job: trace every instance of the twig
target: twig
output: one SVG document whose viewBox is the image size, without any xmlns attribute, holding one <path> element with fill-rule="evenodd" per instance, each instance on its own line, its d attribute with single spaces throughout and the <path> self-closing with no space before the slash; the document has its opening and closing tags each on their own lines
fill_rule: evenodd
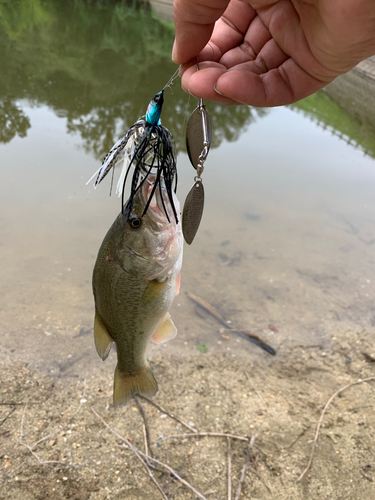
<svg viewBox="0 0 375 500">
<path fill-rule="evenodd" d="M 247 330 L 245 330 L 230 328 L 229 331 L 236 333 L 244 337 L 251 342 L 267 352 L 272 355 L 276 355 L 276 353 L 275 349 L 268 344 L 260 337 Z"/>
<path fill-rule="evenodd" d="M 171 418 L 175 420 L 187 428 L 195 433 L 199 432 L 198 431 L 188 424 L 182 420 L 166 410 L 162 407 L 150 399 L 144 396 L 140 395 L 137 396 L 145 400 L 157 408 L 163 413 L 167 415 Z"/>
<path fill-rule="evenodd" d="M 4 424 L 6 421 L 13 413 L 16 409 L 16 407 L 13 407 L 5 418 L 0 422 L 0 426 Z"/>
<path fill-rule="evenodd" d="M 201 494 L 191 485 L 177 474 L 172 468 L 156 459 L 154 457 L 148 456 L 140 450 L 133 445 L 130 441 L 123 437 L 119 434 L 107 424 L 103 418 L 92 408 L 93 413 L 101 420 L 106 427 L 122 441 L 125 442 L 128 448 L 145 458 L 152 461 L 158 465 L 165 468 L 167 470 L 177 479 L 190 489 L 202 500 L 206 500 L 206 498 Z"/>
<path fill-rule="evenodd" d="M 137 457 L 141 462 L 144 466 L 148 474 L 152 480 L 159 490 L 165 500 L 169 500 L 167 496 L 162 488 L 156 480 L 151 471 L 147 463 L 149 457 L 143 453 L 130 443 L 130 441 L 126 440 L 128 443 L 129 448 L 134 452 Z M 146 457 L 146 462 L 140 456 L 141 454 Z"/>
<path fill-rule="evenodd" d="M 253 388 L 257 394 L 261 402 L 269 409 L 268 404 L 263 397 L 261 393 L 257 388 L 246 370 L 244 370 L 244 372 L 248 380 Z"/>
<path fill-rule="evenodd" d="M 373 482 L 374 481 L 372 475 L 371 475 L 367 473 L 362 469 L 360 469 L 360 473 L 367 479 L 371 482 Z"/>
<path fill-rule="evenodd" d="M 257 436 L 253 435 L 250 440 L 247 453 L 244 464 L 242 470 L 240 479 L 238 487 L 235 498 L 235 500 L 239 500 L 240 498 L 243 483 L 245 478 L 246 470 L 250 460 L 251 452 L 255 440 Z"/>
<path fill-rule="evenodd" d="M 146 428 L 144 423 L 143 426 L 144 442 L 145 447 L 145 451 L 146 455 L 150 455 L 149 454 L 147 439 L 147 433 Z M 150 454 L 151 456 L 151 453 Z"/>
<path fill-rule="evenodd" d="M 172 468 L 156 459 L 152 457 L 148 456 L 148 459 L 165 468 L 169 471 L 171 475 L 177 479 L 186 486 L 190 489 L 202 500 L 206 500 L 206 498 L 201 494 L 191 485 L 177 474 Z M 137 449 L 138 453 L 146 458 L 146 455 L 141 451 Z"/>
<path fill-rule="evenodd" d="M 8 406 L 21 405 L 25 404 L 22 402 L 0 402 L 0 405 L 3 406 Z"/>
<path fill-rule="evenodd" d="M 33 449 L 41 442 L 55 435 L 59 432 L 60 429 L 57 429 L 57 430 L 42 438 L 35 443 L 31 446 L 31 449 Z"/>
<path fill-rule="evenodd" d="M 374 363 L 375 361 L 375 357 L 365 352 L 362 352 L 362 354 L 368 362 Z"/>
<path fill-rule="evenodd" d="M 167 442 L 166 436 L 163 435 L 162 440 L 163 438 L 164 446 L 165 446 L 164 448 L 166 459 L 167 464 L 169 465 L 169 451 L 167 446 L 166 445 L 166 440 Z M 168 481 L 167 485 L 168 489 L 168 494 L 170 497 L 171 492 L 170 491 L 172 479 L 172 475 L 168 472 Z M 181 470 L 180 471 L 181 473 Z"/>
<path fill-rule="evenodd" d="M 224 437 L 245 441 L 249 441 L 249 439 L 244 437 L 230 434 L 223 433 L 203 432 L 197 432 L 193 434 L 188 433 L 186 434 L 179 434 L 169 435 L 168 437 L 172 438 L 177 437 L 185 438 L 186 437 L 202 437 L 207 436 Z"/>
<path fill-rule="evenodd" d="M 152 458 L 144 454 L 139 450 L 127 439 L 121 436 L 109 426 L 101 416 L 92 408 L 91 408 L 93 412 L 103 423 L 108 429 L 120 439 L 127 444 L 127 448 L 130 448 L 135 454 L 145 468 L 147 473 L 151 479 L 157 487 L 160 492 L 165 500 L 169 500 L 165 493 L 155 478 L 146 462 L 142 459 L 140 455 L 143 455 L 148 458 Z"/>
<path fill-rule="evenodd" d="M 304 436 L 304 435 L 308 429 L 308 427 L 305 427 L 301 433 L 292 441 L 290 445 L 289 445 L 284 448 L 288 450 L 290 449 L 295 445 L 300 438 Z"/>
<path fill-rule="evenodd" d="M 228 496 L 227 494 L 228 500 L 231 500 L 231 491 L 232 487 L 231 482 L 231 438 L 228 437 L 227 440 L 228 446 L 227 450 L 228 456 L 228 485 L 227 483 L 228 489 Z"/>
<path fill-rule="evenodd" d="M 318 423 L 314 440 L 312 444 L 312 448 L 308 464 L 302 473 L 296 481 L 296 482 L 300 482 L 303 478 L 309 469 L 311 465 L 314 456 L 315 448 L 319 435 L 320 429 L 323 419 L 325 413 L 331 403 L 336 396 L 345 390 L 351 387 L 362 383 L 371 381 L 375 380 L 375 376 L 374 376 L 363 379 L 359 379 L 358 381 L 349 384 L 341 388 L 332 395 L 327 402 L 322 412 Z"/>
<path fill-rule="evenodd" d="M 148 461 L 147 464 L 150 468 L 154 470 L 163 474 L 168 474 L 166 475 L 170 476 L 170 473 L 154 465 Z M 131 449 L 125 445 L 115 444 L 116 447 L 123 449 Z"/>
<path fill-rule="evenodd" d="M 253 463 L 255 468 L 255 470 L 253 471 L 257 477 L 259 479 L 269 492 L 271 495 L 272 493 L 272 492 L 270 488 L 261 476 L 258 468 L 257 459 L 253 457 L 251 457 Z"/>
<path fill-rule="evenodd" d="M 271 354 L 275 356 L 276 351 L 258 336 L 246 330 L 237 329 L 230 326 L 231 323 L 228 323 L 226 319 L 222 316 L 216 308 L 201 298 L 194 294 L 187 292 L 186 291 L 186 295 L 195 303 L 208 312 L 213 316 L 224 326 L 233 333 L 237 333 L 243 336 Z"/>
<path fill-rule="evenodd" d="M 24 437 L 23 431 L 23 427 L 25 414 L 27 406 L 25 406 L 24 409 L 21 421 L 20 431 L 19 444 L 26 447 L 30 452 L 37 460 L 40 465 L 46 466 L 55 470 L 58 470 L 62 468 L 67 468 L 73 465 L 67 464 L 63 462 L 59 461 L 45 461 L 41 460 L 37 454 L 33 450 L 39 443 L 53 435 L 56 434 L 57 431 L 41 439 L 35 443 L 31 447 L 22 441 L 23 435 Z M 63 467 L 54 467 L 49 464 L 59 464 Z"/>
<path fill-rule="evenodd" d="M 178 468 L 178 472 L 181 474 L 182 471 L 186 465 L 190 460 L 196 449 L 197 442 L 195 439 L 192 446 L 188 452 L 184 461 Z M 172 480 L 172 476 L 169 472 L 169 479 L 168 486 L 170 486 L 171 478 Z"/>
<path fill-rule="evenodd" d="M 145 439 L 145 451 L 146 455 L 154 456 L 152 455 L 154 455 L 152 450 L 151 443 L 150 433 L 147 418 L 145 414 L 144 410 L 140 402 L 139 401 L 138 396 L 135 396 L 134 400 L 137 408 L 143 420 L 143 428 Z M 149 454 L 148 452 L 149 449 Z"/>
<path fill-rule="evenodd" d="M 216 308 L 201 298 L 196 295 L 192 293 L 186 292 L 186 294 L 190 299 L 208 312 L 218 320 L 224 326 L 229 329 L 231 328 L 225 319 L 218 311 Z"/>
</svg>

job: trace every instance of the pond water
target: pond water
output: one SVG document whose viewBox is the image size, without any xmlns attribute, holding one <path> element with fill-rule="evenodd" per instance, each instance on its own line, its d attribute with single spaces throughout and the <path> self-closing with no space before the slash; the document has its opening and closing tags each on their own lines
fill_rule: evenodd
<svg viewBox="0 0 375 500">
<path fill-rule="evenodd" d="M 94 306 L 91 288 L 92 269 L 100 243 L 120 209 L 120 200 L 108 196 L 110 180 L 95 190 L 85 183 L 99 167 L 102 157 L 135 120 L 144 113 L 150 99 L 166 82 L 176 69 L 170 60 L 174 26 L 156 18 L 149 8 L 117 4 L 105 7 L 100 4 L 25 1 L 0 4 L 0 262 L 0 362 L 22 360 L 58 377 L 83 377 L 100 369 L 111 375 L 115 356 L 104 365 L 96 355 L 92 335 Z M 341 108 L 323 92 L 292 106 L 265 110 L 208 104 L 215 139 L 204 172 L 206 207 L 200 230 L 192 246 L 185 248 L 181 292 L 173 306 L 172 315 L 179 331 L 178 337 L 164 347 L 151 347 L 151 356 L 163 349 L 182 357 L 193 354 L 204 344 L 209 353 L 266 358 L 268 354 L 241 338 L 224 331 L 217 322 L 197 309 L 184 292 L 194 293 L 216 307 L 231 324 L 259 335 L 282 355 L 284 345 L 328 345 L 337 329 L 364 330 L 375 326 L 375 145 L 372 125 Z M 178 145 L 179 199 L 183 202 L 195 175 L 184 149 L 184 125 L 196 102 L 181 90 L 177 81 L 165 98 L 162 123 L 172 131 Z"/>
</svg>

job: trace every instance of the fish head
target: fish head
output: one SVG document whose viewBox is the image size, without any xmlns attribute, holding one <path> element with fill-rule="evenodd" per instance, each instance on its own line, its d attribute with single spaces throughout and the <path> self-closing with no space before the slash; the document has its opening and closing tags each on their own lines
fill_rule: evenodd
<svg viewBox="0 0 375 500">
<path fill-rule="evenodd" d="M 149 280 L 158 279 L 163 280 L 182 257 L 183 238 L 182 236 L 181 221 L 176 222 L 165 186 L 163 178 L 160 179 L 160 189 L 158 184 L 145 214 L 143 215 L 146 204 L 150 197 L 156 180 L 155 175 L 149 175 L 134 196 L 131 211 L 127 221 L 125 223 L 125 215 L 122 220 L 123 228 L 121 250 L 121 262 L 126 271 Z M 180 214 L 180 204 L 174 192 L 173 199 L 177 214 Z"/>
<path fill-rule="evenodd" d="M 162 90 L 154 96 L 154 97 L 150 102 L 147 109 L 146 114 L 146 122 L 152 125 L 161 125 L 160 115 L 161 117 L 162 108 L 164 100 L 164 90 Z"/>
</svg>

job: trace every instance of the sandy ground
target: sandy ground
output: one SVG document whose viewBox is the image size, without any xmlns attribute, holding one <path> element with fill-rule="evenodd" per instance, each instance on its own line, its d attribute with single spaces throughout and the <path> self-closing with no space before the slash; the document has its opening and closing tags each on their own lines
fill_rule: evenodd
<svg viewBox="0 0 375 500">
<path fill-rule="evenodd" d="M 337 390 L 360 379 L 375 376 L 374 255 L 372 240 L 375 236 L 369 210 L 364 221 L 360 206 L 349 220 L 340 215 L 283 211 L 278 215 L 259 204 L 257 211 L 229 212 L 215 232 L 203 227 L 195 246 L 185 251 L 182 292 L 173 305 L 172 316 L 180 331 L 172 343 L 151 347 L 149 355 L 160 388 L 155 401 L 199 431 L 230 433 L 247 438 L 257 435 L 242 490 L 243 499 L 345 499 L 375 499 L 375 381 L 352 386 L 334 399 L 325 416 L 312 466 L 301 483 L 295 482 L 308 463 L 317 423 L 325 404 Z M 87 247 L 61 245 L 59 234 L 50 240 L 61 246 L 61 260 L 54 262 L 50 256 L 36 258 L 33 253 L 19 268 L 11 248 L 21 248 L 9 242 L 9 266 L 3 268 L 2 285 L 0 383 L 0 500 L 87 500 L 163 498 L 132 451 L 118 447 L 124 443 L 92 412 L 93 407 L 120 436 L 131 438 L 134 445 L 144 452 L 143 421 L 135 402 L 119 410 L 111 407 L 115 352 L 103 364 L 95 352 L 92 335 L 93 303 L 90 279 L 95 252 L 88 258 Z M 141 400 L 151 434 L 151 448 L 156 458 L 170 466 L 207 499 L 227 500 L 227 439 L 220 437 L 185 438 L 168 436 L 188 431 L 184 427 L 148 403 Z M 184 291 L 193 292 L 213 304 L 232 325 L 254 331 L 277 350 L 274 357 L 228 331 L 189 300 Z M 198 499 L 192 491 L 166 473 L 154 472 L 169 499 Z M 246 441 L 232 440 L 232 500 L 234 500 L 248 445 Z M 206 228 L 215 227 L 208 211 L 205 221 Z M 230 224 L 235 215 L 239 224 Z"/>
<path fill-rule="evenodd" d="M 194 356 L 179 358 L 158 350 L 150 357 L 160 389 L 154 401 L 199 431 L 229 433 L 245 437 L 257 436 L 243 486 L 241 499 L 370 499 L 375 497 L 375 416 L 374 407 L 375 381 L 358 384 L 346 390 L 336 397 L 326 412 L 311 468 L 300 484 L 296 480 L 307 464 L 317 424 L 325 403 L 341 387 L 367 377 L 375 377 L 374 335 L 367 332 L 337 331 L 328 350 L 315 345 L 280 347 L 276 358 L 261 353 L 256 362 L 228 352 L 221 355 L 197 352 Z M 121 436 L 130 439 L 132 444 L 144 452 L 143 419 L 134 401 L 124 408 L 114 409 L 111 405 L 112 381 L 108 374 L 99 372 L 85 380 L 56 380 L 23 363 L 9 363 L 0 365 L 0 441 L 0 498 L 10 500 L 72 499 L 77 500 L 163 498 L 132 451 L 120 448 L 124 443 L 93 413 L 92 408 Z M 220 437 L 185 438 L 169 436 L 190 431 L 143 399 L 139 401 L 148 422 L 152 451 L 155 457 L 170 466 L 207 499 L 227 499 L 227 439 Z M 198 497 L 180 482 L 161 472 L 153 472 L 169 499 L 194 499 Z M 231 444 L 232 478 L 232 499 L 234 499 L 248 446 L 247 442 L 232 439 Z"/>
<path fill-rule="evenodd" d="M 209 201 L 195 245 L 185 249 L 182 290 L 170 313 L 180 332 L 174 340 L 161 347 L 153 346 L 148 353 L 160 388 L 155 401 L 199 431 L 232 433 L 247 438 L 257 435 L 242 490 L 242 499 L 364 500 L 375 498 L 375 381 L 354 385 L 335 398 L 325 414 L 312 467 L 300 484 L 295 481 L 307 465 L 319 417 L 326 402 L 340 388 L 375 374 L 375 206 L 373 202 L 372 165 L 357 155 L 352 159 L 354 171 L 363 164 L 363 183 L 334 176 L 310 178 L 304 170 L 286 168 L 296 160 L 275 149 L 277 157 L 253 158 L 250 179 L 239 186 L 243 156 L 232 149 L 210 152 L 212 169 L 204 173 Z M 68 203 L 59 199 L 31 208 L 12 201 L 4 205 L 0 243 L 2 251 L 0 321 L 0 500 L 86 500 L 163 498 L 132 451 L 118 447 L 124 443 L 105 426 L 92 407 L 116 432 L 144 452 L 143 420 L 135 401 L 120 410 L 111 407 L 115 353 L 103 364 L 92 346 L 93 300 L 90 280 L 97 249 L 115 214 L 105 198 L 88 203 L 82 190 Z M 227 438 L 218 437 L 168 437 L 188 430 L 146 401 L 140 401 L 147 418 L 153 455 L 174 469 L 208 500 L 227 500 Z M 253 331 L 278 351 L 273 357 L 227 330 L 188 301 L 186 290 L 213 304 L 232 325 Z M 188 488 L 165 473 L 154 472 L 169 500 L 198 498 Z M 246 441 L 232 440 L 232 500 L 237 489 L 248 446 Z M 236 178 L 229 178 L 226 171 L 215 168 L 220 165 L 236 165 Z M 341 168 L 351 150 L 338 150 L 337 161 Z"/>
</svg>

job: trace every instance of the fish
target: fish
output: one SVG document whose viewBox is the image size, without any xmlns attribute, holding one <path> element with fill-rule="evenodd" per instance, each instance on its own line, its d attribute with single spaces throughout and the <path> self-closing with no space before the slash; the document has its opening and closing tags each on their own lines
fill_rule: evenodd
<svg viewBox="0 0 375 500">
<path fill-rule="evenodd" d="M 121 211 L 104 238 L 98 253 L 93 273 L 93 291 L 95 303 L 94 337 L 96 349 L 103 361 L 107 358 L 113 344 L 116 344 L 118 362 L 114 373 L 113 400 L 114 406 L 124 405 L 136 394 L 152 397 L 158 390 L 158 385 L 146 356 L 147 347 L 151 340 L 158 345 L 176 337 L 177 329 L 172 320 L 169 311 L 175 297 L 179 292 L 183 250 L 183 240 L 181 222 L 172 217 L 173 209 L 166 193 L 166 188 L 163 176 L 159 178 L 159 189 L 155 191 L 156 173 L 143 178 L 139 187 L 133 197 L 131 210 L 129 217 Z M 175 209 L 179 211 L 180 205 L 176 195 L 173 191 L 173 201 Z M 144 214 L 144 207 L 149 203 L 148 210 Z"/>
</svg>

